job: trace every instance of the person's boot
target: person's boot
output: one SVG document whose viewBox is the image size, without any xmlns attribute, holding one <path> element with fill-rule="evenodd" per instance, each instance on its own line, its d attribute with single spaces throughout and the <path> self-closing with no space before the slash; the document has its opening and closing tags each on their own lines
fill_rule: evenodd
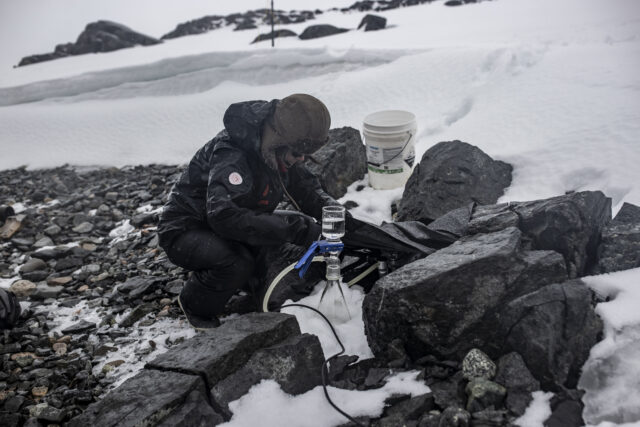
<svg viewBox="0 0 640 427">
<path fill-rule="evenodd" d="M 185 284 L 178 298 L 178 304 L 185 315 L 189 324 L 196 330 L 206 330 L 218 327 L 221 323 L 215 314 L 211 314 L 208 308 L 214 305 L 208 303 L 208 298 L 210 291 L 192 274 Z"/>
<path fill-rule="evenodd" d="M 178 303 L 188 322 L 194 329 L 199 330 L 207 330 L 211 329 L 216 328 L 222 324 L 216 316 L 210 318 L 202 317 L 194 314 L 186 308 L 183 304 L 181 300 L 181 296 L 178 296 Z"/>
</svg>

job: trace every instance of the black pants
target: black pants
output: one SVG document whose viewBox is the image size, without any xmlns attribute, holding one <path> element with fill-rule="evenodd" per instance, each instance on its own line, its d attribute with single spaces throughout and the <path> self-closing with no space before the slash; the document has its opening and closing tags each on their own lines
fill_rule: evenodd
<svg viewBox="0 0 640 427">
<path fill-rule="evenodd" d="M 164 248 L 169 259 L 175 264 L 192 272 L 181 293 L 180 298 L 184 308 L 194 314 L 201 317 L 210 318 L 222 312 L 226 303 L 238 289 L 245 287 L 251 278 L 258 273 L 257 260 L 259 256 L 258 251 L 237 242 L 224 240 L 208 229 L 195 229 L 185 231 L 173 238 L 170 244 Z"/>
</svg>

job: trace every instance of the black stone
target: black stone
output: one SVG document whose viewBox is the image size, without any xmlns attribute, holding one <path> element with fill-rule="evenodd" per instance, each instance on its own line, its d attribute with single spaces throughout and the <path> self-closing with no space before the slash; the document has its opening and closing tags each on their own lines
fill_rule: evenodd
<svg viewBox="0 0 640 427">
<path fill-rule="evenodd" d="M 63 330 L 62 331 L 63 334 L 76 334 L 94 329 L 96 328 L 96 324 L 92 322 L 84 321 L 86 320 L 81 320 L 81 321 Z"/>
<path fill-rule="evenodd" d="M 357 28 L 358 30 L 364 26 L 364 31 L 372 31 L 384 29 L 386 26 L 387 19 L 383 17 L 370 14 L 366 14 L 362 19 L 360 23 Z"/>
<path fill-rule="evenodd" d="M 138 33 L 123 25 L 108 21 L 97 21 L 87 25 L 84 30 L 79 36 L 76 42 L 58 45 L 53 53 L 41 55 L 34 55 L 23 58 L 17 66 L 22 66 L 44 61 L 63 57 L 71 55 L 77 55 L 89 53 L 107 52 L 139 45 L 152 45 L 160 43 L 160 41 L 145 35 Z"/>
<path fill-rule="evenodd" d="M 564 388 L 575 388 L 583 365 L 588 358 L 591 349 L 600 339 L 602 332 L 602 321 L 595 313 L 591 304 L 592 294 L 585 284 L 578 279 L 563 283 L 547 285 L 508 303 L 502 312 L 499 323 L 507 349 L 518 352 L 533 375 L 546 390 L 560 390 Z"/>
<path fill-rule="evenodd" d="M 134 377 L 127 380 L 115 390 L 109 393 L 101 400 L 91 405 L 79 416 L 71 420 L 67 425 L 71 427 L 82 427 L 90 425 L 108 426 L 141 425 L 156 425 L 175 414 L 178 419 L 179 413 L 183 413 L 185 404 L 193 406 L 194 401 L 203 404 L 207 402 L 205 385 L 199 376 L 167 371 L 143 370 Z M 205 397 L 192 396 L 193 392 Z"/>
<path fill-rule="evenodd" d="M 366 150 L 361 139 L 359 131 L 350 127 L 329 130 L 329 142 L 306 160 L 305 164 L 319 179 L 324 190 L 330 195 L 336 199 L 340 198 L 346 194 L 347 187 L 356 181 L 362 179 L 367 171 Z"/>
<path fill-rule="evenodd" d="M 237 370 L 245 364 L 256 350 L 280 342 L 289 337 L 301 334 L 295 316 L 276 313 L 251 313 L 228 321 L 224 323 L 219 327 L 199 334 L 158 357 L 146 365 L 151 368 L 165 370 L 176 370 L 202 376 L 211 387 Z"/>
<path fill-rule="evenodd" d="M 532 249 L 543 250 L 553 250 L 563 255 L 570 277 L 582 277 L 590 270 L 596 259 L 596 251 L 602 228 L 611 220 L 611 200 L 598 191 L 585 191 L 541 200 L 486 206 L 478 206 L 474 211 L 468 226 L 468 233 L 487 233 L 516 225 L 523 233 L 524 239 Z"/>
<path fill-rule="evenodd" d="M 365 298 L 363 305 L 363 316 L 367 339 L 372 350 L 378 357 L 384 357 L 392 340 L 400 340 L 412 361 L 431 354 L 443 359 L 462 359 L 471 348 L 476 347 L 493 357 L 501 353 L 501 340 L 497 333 L 499 311 L 507 302 L 549 283 L 565 281 L 567 276 L 562 258 L 559 254 L 549 251 L 521 251 L 521 232 L 514 228 L 509 228 L 500 232 L 467 237 L 423 259 L 412 262 L 381 278 Z"/>
<path fill-rule="evenodd" d="M 266 379 L 275 380 L 282 388 L 284 392 L 293 395 L 301 394 L 321 384 L 321 369 L 324 359 L 319 340 L 315 335 L 304 334 L 291 337 L 280 343 L 256 351 L 246 363 L 245 365 L 213 386 L 211 390 L 212 397 L 222 410 L 224 415 L 230 417 L 232 414 L 228 407 L 228 404 L 246 394 L 252 386 Z"/>
<path fill-rule="evenodd" d="M 255 43 L 267 40 L 271 40 L 273 38 L 289 37 L 298 36 L 295 32 L 285 29 L 277 30 L 269 33 L 263 34 L 258 35 L 252 42 L 252 44 Z"/>
<path fill-rule="evenodd" d="M 439 142 L 426 151 L 407 182 L 399 207 L 398 221 L 414 220 L 431 221 L 454 209 L 462 207 L 474 202 L 480 204 L 494 204 L 511 182 L 512 166 L 501 161 L 495 161 L 475 146 L 459 141 Z"/>
<path fill-rule="evenodd" d="M 507 390 L 507 396 L 505 402 L 505 406 L 513 413 L 519 416 L 523 415 L 532 400 L 531 393 L 540 389 L 540 383 L 532 376 L 520 354 L 513 352 L 501 357 L 498 361 L 495 382 L 504 386 Z"/>
<path fill-rule="evenodd" d="M 331 25 L 325 24 L 318 25 L 313 25 L 306 28 L 299 36 L 300 39 L 303 40 L 319 38 L 333 35 L 343 33 L 349 31 L 348 29 L 340 28 Z"/>
<path fill-rule="evenodd" d="M 141 304 L 132 310 L 125 318 L 120 321 L 119 326 L 122 327 L 129 327 L 142 318 L 153 311 L 155 308 L 154 304 L 150 303 Z"/>
<path fill-rule="evenodd" d="M 612 222 L 605 226 L 602 231 L 600 244 L 598 248 L 598 259 L 597 263 L 593 269 L 593 273 L 607 273 L 640 267 L 640 207 L 627 203 L 625 203 Z"/>
</svg>

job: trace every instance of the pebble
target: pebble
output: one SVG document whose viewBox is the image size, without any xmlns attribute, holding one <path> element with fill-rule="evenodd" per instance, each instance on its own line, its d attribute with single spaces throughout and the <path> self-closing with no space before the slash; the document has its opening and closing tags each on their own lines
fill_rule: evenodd
<svg viewBox="0 0 640 427">
<path fill-rule="evenodd" d="M 55 342 L 52 347 L 57 356 L 61 356 L 67 353 L 67 344 L 59 342 Z"/>
<path fill-rule="evenodd" d="M 18 280 L 12 284 L 8 289 L 20 298 L 25 298 L 29 296 L 35 292 L 37 287 L 33 282 L 26 280 Z"/>
<path fill-rule="evenodd" d="M 31 391 L 33 396 L 38 398 L 43 397 L 47 394 L 48 390 L 48 387 L 44 386 L 39 386 L 41 387 L 34 387 Z"/>
</svg>

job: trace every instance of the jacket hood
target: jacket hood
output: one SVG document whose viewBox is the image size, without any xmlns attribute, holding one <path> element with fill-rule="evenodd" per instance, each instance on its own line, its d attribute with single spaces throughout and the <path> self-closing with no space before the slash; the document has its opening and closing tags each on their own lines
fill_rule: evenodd
<svg viewBox="0 0 640 427">
<path fill-rule="evenodd" d="M 230 104 L 224 115 L 223 122 L 228 134 L 236 145 L 245 150 L 252 150 L 260 155 L 260 150 L 262 131 L 265 120 L 271 116 L 279 100 L 266 101 L 258 100 Z"/>
</svg>

